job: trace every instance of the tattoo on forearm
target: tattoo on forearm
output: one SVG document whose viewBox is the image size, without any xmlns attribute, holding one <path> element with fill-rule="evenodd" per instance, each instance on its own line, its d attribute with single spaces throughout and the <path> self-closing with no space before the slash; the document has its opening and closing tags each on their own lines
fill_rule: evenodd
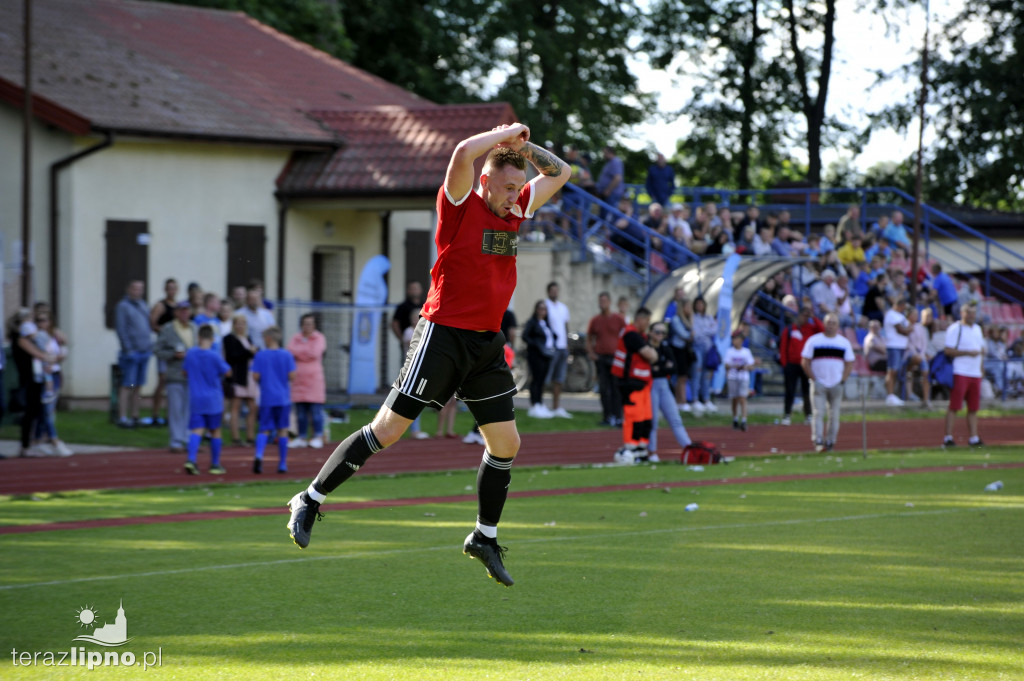
<svg viewBox="0 0 1024 681">
<path fill-rule="evenodd" d="M 538 172 L 546 176 L 556 177 L 561 174 L 563 168 L 567 166 L 565 162 L 547 150 L 530 142 L 526 142 L 521 149 L 520 153 L 537 168 Z"/>
</svg>

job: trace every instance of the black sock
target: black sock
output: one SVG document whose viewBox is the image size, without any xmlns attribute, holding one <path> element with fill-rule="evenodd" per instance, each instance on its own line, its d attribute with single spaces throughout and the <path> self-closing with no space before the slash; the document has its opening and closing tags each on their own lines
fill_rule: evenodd
<svg viewBox="0 0 1024 681">
<path fill-rule="evenodd" d="M 337 447 L 325 463 L 313 483 L 315 489 L 324 494 L 330 493 L 349 478 L 363 465 L 370 456 L 383 448 L 373 433 L 369 424 L 352 434 L 341 443 Z"/>
<path fill-rule="evenodd" d="M 513 460 L 494 457 L 486 450 L 478 471 L 477 483 L 478 493 L 478 522 L 486 525 L 497 526 L 507 497 L 511 476 L 510 470 Z"/>
</svg>

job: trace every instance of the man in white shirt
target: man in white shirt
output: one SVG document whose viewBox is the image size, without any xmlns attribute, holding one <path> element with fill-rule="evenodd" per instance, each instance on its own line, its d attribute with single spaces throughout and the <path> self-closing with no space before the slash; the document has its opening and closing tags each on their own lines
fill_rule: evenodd
<svg viewBox="0 0 1024 681">
<path fill-rule="evenodd" d="M 246 304 L 240 312 L 247 318 L 249 339 L 259 350 L 266 349 L 263 332 L 276 324 L 275 316 L 264 306 L 261 288 L 255 285 L 251 285 L 246 288 Z"/>
<path fill-rule="evenodd" d="M 555 342 L 555 353 L 552 359 L 547 379 L 551 385 L 552 393 L 552 407 L 551 412 L 554 417 L 572 418 L 572 415 L 560 406 L 560 398 L 563 384 L 566 378 L 568 354 L 568 334 L 570 314 L 567 306 L 558 300 L 559 286 L 556 282 L 550 282 L 547 288 L 548 298 L 546 302 L 548 313 L 547 322 L 553 333 Z"/>
<path fill-rule="evenodd" d="M 913 329 L 908 337 L 908 346 L 905 355 L 905 364 L 908 374 L 912 378 L 907 392 L 913 396 L 913 383 L 912 376 L 915 371 L 920 372 L 922 396 L 925 409 L 930 410 L 931 406 L 930 396 L 931 392 L 930 370 L 927 357 L 929 336 L 928 330 L 919 320 L 919 314 L 914 307 L 907 310 L 907 317 Z M 930 314 L 930 309 L 926 308 Z"/>
<path fill-rule="evenodd" d="M 908 343 L 908 337 L 912 328 L 905 314 L 907 303 L 906 298 L 900 297 L 894 300 L 892 306 L 885 314 L 883 321 L 884 335 L 887 351 L 887 371 L 885 381 L 887 394 L 886 405 L 891 406 L 904 406 L 904 401 L 895 394 L 897 379 L 903 371 L 904 357 Z"/>
<path fill-rule="evenodd" d="M 689 248 L 692 242 L 693 235 L 691 227 L 689 223 L 690 209 L 687 205 L 676 203 L 671 206 L 671 210 L 668 220 L 668 227 L 670 235 L 679 243 Z"/>
<path fill-rule="evenodd" d="M 966 400 L 970 447 L 983 445 L 978 433 L 978 412 L 980 404 L 983 358 L 985 350 L 985 340 L 981 327 L 975 323 L 977 314 L 977 304 L 973 301 L 968 301 L 960 309 L 961 320 L 950 325 L 946 332 L 945 354 L 952 360 L 953 372 L 953 385 L 945 421 L 945 435 L 943 447 L 955 446 L 953 435 L 955 416 Z"/>
<path fill-rule="evenodd" d="M 838 334 L 840 325 L 838 315 L 833 312 L 824 317 L 824 332 L 815 334 L 807 340 L 801 354 L 801 364 L 811 384 L 810 389 L 812 404 L 812 439 L 818 452 L 832 450 L 838 433 L 843 387 L 853 367 L 855 359 L 852 347 L 848 339 Z M 828 408 L 827 435 L 824 418 L 826 408 Z"/>
</svg>

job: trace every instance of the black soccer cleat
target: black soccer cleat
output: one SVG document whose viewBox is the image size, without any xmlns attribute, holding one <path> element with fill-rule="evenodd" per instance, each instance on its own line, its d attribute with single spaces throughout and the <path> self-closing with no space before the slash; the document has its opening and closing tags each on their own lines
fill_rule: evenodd
<svg viewBox="0 0 1024 681">
<path fill-rule="evenodd" d="M 502 560 L 506 552 L 506 548 L 498 545 L 496 540 L 483 537 L 474 532 L 466 538 L 464 545 L 464 553 L 481 561 L 485 566 L 489 576 L 508 588 L 513 585 L 514 581 L 505 568 Z"/>
<path fill-rule="evenodd" d="M 296 494 L 289 502 L 288 506 L 291 511 L 291 516 L 287 525 L 290 535 L 294 542 L 301 550 L 309 546 L 311 532 L 314 521 L 322 519 L 323 515 L 319 511 L 320 503 L 312 500 L 305 491 Z"/>
</svg>

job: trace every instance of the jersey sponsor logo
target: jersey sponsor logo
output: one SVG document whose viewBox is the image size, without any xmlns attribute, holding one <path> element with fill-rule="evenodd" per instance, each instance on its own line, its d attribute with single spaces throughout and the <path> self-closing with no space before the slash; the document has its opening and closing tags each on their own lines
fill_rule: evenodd
<svg viewBox="0 0 1024 681">
<path fill-rule="evenodd" d="M 518 236 L 517 232 L 485 229 L 482 236 L 482 244 L 481 253 L 488 254 L 507 256 L 516 256 L 517 252 Z"/>
</svg>

